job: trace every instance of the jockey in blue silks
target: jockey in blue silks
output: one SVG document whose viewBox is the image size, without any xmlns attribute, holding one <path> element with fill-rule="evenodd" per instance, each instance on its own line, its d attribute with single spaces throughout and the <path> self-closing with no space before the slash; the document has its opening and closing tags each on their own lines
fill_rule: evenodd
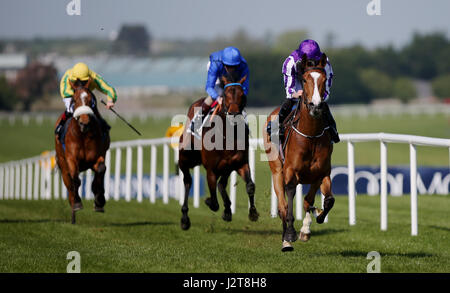
<svg viewBox="0 0 450 293">
<path fill-rule="evenodd" d="M 322 55 L 320 48 L 316 41 L 308 39 L 301 42 L 298 49 L 294 50 L 286 59 L 283 64 L 282 70 L 284 81 L 286 95 L 286 99 L 281 106 L 278 117 L 279 125 L 282 129 L 282 124 L 290 112 L 296 100 L 301 97 L 303 93 L 302 84 L 298 79 L 297 64 L 302 61 L 301 58 L 305 53 L 308 60 L 319 62 Z M 326 79 L 327 77 L 324 101 L 324 116 L 331 130 L 332 140 L 336 143 L 340 141 L 336 126 L 336 123 L 326 102 L 328 100 L 334 74 L 333 73 L 333 69 L 328 59 L 325 67 Z M 284 131 L 280 129 L 279 133 L 280 137 L 280 143 L 283 139 Z"/>
<path fill-rule="evenodd" d="M 193 132 L 198 131 L 193 126 L 201 126 L 201 122 L 210 110 L 212 104 L 217 98 L 222 97 L 224 85 L 220 77 L 224 75 L 232 76 L 236 79 L 248 76 L 242 86 L 245 95 L 248 95 L 249 85 L 249 69 L 246 60 L 241 55 L 240 51 L 234 47 L 228 47 L 220 51 L 215 52 L 210 55 L 210 60 L 207 66 L 208 74 L 205 89 L 208 95 L 205 99 L 201 107 L 201 109 L 192 120 L 190 130 Z"/>
</svg>

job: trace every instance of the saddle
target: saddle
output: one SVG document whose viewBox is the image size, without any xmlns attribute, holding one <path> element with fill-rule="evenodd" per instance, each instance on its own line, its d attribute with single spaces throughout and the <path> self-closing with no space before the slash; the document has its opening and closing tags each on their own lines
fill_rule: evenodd
<svg viewBox="0 0 450 293">
<path fill-rule="evenodd" d="M 62 131 L 59 135 L 59 140 L 63 147 L 64 152 L 65 150 L 65 137 L 68 130 L 68 126 L 70 125 L 70 121 L 74 118 L 72 117 L 71 117 L 67 119 L 62 129 Z"/>
<path fill-rule="evenodd" d="M 279 144 L 279 151 L 283 164 L 284 162 L 284 152 L 286 145 L 286 143 L 289 137 L 290 133 L 290 127 L 294 122 L 294 118 L 296 114 L 296 110 L 298 105 L 300 105 L 300 103 L 298 103 L 298 99 L 297 98 L 295 102 L 293 105 L 290 110 L 289 114 L 286 117 L 281 126 L 279 131 L 283 131 L 284 135 L 279 136 L 280 140 L 278 146 Z M 272 123 L 268 123 L 267 128 L 266 130 L 269 136 L 270 140 L 272 140 Z M 286 133 L 286 129 L 287 131 L 288 129 L 287 134 Z"/>
</svg>

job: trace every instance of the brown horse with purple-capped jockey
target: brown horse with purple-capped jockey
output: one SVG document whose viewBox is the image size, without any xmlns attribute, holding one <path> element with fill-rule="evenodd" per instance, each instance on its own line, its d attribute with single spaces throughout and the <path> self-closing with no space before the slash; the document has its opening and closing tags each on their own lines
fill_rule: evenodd
<svg viewBox="0 0 450 293">
<path fill-rule="evenodd" d="M 259 216 L 254 203 L 255 185 L 251 178 L 248 160 L 249 138 L 249 131 L 242 116 L 242 112 L 246 104 L 246 98 L 242 85 L 246 79 L 245 75 L 240 81 L 233 82 L 232 78 L 223 76 L 221 79 L 224 85 L 223 102 L 217 105 L 212 115 L 204 119 L 201 136 L 197 137 L 193 133 L 188 131 L 189 127 L 185 127 L 183 134 L 180 138 L 179 159 L 178 163 L 183 176 L 185 191 L 184 202 L 182 208 L 181 229 L 189 230 L 191 224 L 188 214 L 188 197 L 192 182 L 192 178 L 189 172 L 191 168 L 201 164 L 205 167 L 210 196 L 205 200 L 205 204 L 214 212 L 218 211 L 219 207 L 216 190 L 218 188 L 224 203 L 223 221 L 232 221 L 231 203 L 226 190 L 228 179 L 232 171 L 236 171 L 245 181 L 250 204 L 249 219 L 256 222 Z M 204 99 L 204 97 L 191 105 L 188 112 L 188 121 L 193 119 L 195 109 L 200 109 Z M 190 126 L 190 121 L 185 124 Z"/>
<path fill-rule="evenodd" d="M 292 114 L 292 119 L 286 119 L 284 128 L 286 140 L 284 144 L 271 141 L 271 137 L 267 132 L 267 124 L 275 122 L 279 109 L 275 109 L 270 115 L 266 123 L 264 134 L 265 150 L 268 156 L 274 187 L 278 200 L 278 212 L 283 224 L 282 243 L 282 251 L 293 251 L 292 243 L 298 239 L 294 226 L 293 201 L 296 191 L 296 185 L 301 184 L 310 184 L 310 189 L 304 199 L 304 205 L 305 215 L 299 237 L 303 241 L 308 241 L 311 235 L 310 226 L 312 221 L 311 214 L 316 217 L 317 223 L 322 224 L 326 216 L 333 206 L 334 200 L 331 190 L 331 182 L 330 178 L 331 168 L 331 156 L 333 147 L 326 119 L 323 114 L 325 85 L 327 79 L 324 68 L 328 58 L 323 54 L 318 64 L 307 60 L 306 54 L 304 55 L 298 69 L 299 74 L 298 79 L 303 83 L 303 93 L 298 101 L 296 109 Z M 325 197 L 323 210 L 314 207 L 315 194 L 319 188 Z M 285 145 L 280 150 L 279 145 Z M 285 191 L 287 196 L 287 203 L 285 196 Z"/>
<path fill-rule="evenodd" d="M 55 138 L 55 144 L 57 163 L 60 169 L 64 183 L 68 191 L 70 205 L 72 209 L 72 223 L 75 224 L 75 212 L 83 208 L 81 199 L 78 190 L 81 184 L 79 177 L 80 172 L 90 169 L 94 171 L 95 175 L 91 186 L 93 194 L 95 195 L 94 208 L 95 212 L 104 212 L 105 199 L 104 194 L 104 175 L 106 170 L 105 161 L 105 156 L 110 144 L 109 132 L 102 131 L 100 119 L 98 112 L 96 108 L 95 97 L 89 89 L 92 78 L 85 82 L 75 81 L 75 83 L 69 82 L 74 91 L 73 99 L 74 109 L 73 117 L 66 122 L 66 131 L 63 139 L 56 135 Z M 55 125 L 59 125 L 60 118 Z"/>
</svg>

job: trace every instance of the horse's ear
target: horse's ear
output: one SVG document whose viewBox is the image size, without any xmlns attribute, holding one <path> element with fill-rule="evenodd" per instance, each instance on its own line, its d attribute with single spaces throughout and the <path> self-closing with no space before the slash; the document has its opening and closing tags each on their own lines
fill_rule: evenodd
<svg viewBox="0 0 450 293">
<path fill-rule="evenodd" d="M 321 67 L 325 67 L 327 64 L 327 57 L 325 53 L 323 53 L 320 60 L 319 65 Z"/>
<path fill-rule="evenodd" d="M 87 82 L 84 86 L 84 88 L 89 89 L 89 87 L 92 81 L 92 77 L 91 79 L 90 76 Z"/>
<path fill-rule="evenodd" d="M 304 70 L 307 66 L 307 63 L 308 59 L 306 54 L 302 54 L 304 55 L 301 58 L 301 62 L 297 64 L 297 71 L 299 75 L 302 75 L 304 71 Z"/>
<path fill-rule="evenodd" d="M 221 79 L 221 80 L 223 83 L 225 85 L 229 83 L 230 83 L 224 74 L 223 76 L 222 74 Z"/>
<path fill-rule="evenodd" d="M 246 81 L 247 77 L 247 75 L 246 75 L 238 82 L 241 84 L 242 84 Z"/>
<path fill-rule="evenodd" d="M 69 84 L 74 91 L 76 88 L 74 83 L 69 79 L 68 80 Z"/>
</svg>

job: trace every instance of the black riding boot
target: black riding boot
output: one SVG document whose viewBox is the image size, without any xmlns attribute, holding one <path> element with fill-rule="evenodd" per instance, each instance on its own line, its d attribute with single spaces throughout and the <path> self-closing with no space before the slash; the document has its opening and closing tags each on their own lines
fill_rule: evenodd
<svg viewBox="0 0 450 293">
<path fill-rule="evenodd" d="M 107 134 L 111 128 L 111 127 L 106 121 L 100 114 L 97 108 L 95 108 L 97 107 L 93 108 L 94 113 L 99 122 L 102 134 Z"/>
<path fill-rule="evenodd" d="M 328 105 L 325 101 L 324 104 L 323 102 L 325 112 L 324 112 L 327 124 L 330 126 L 331 134 L 332 139 L 334 143 L 336 143 L 340 142 L 339 134 L 338 133 L 336 123 L 332 115 Z"/>
<path fill-rule="evenodd" d="M 106 134 L 111 128 L 111 127 L 101 116 L 99 119 L 102 130 L 102 132 Z"/>
<path fill-rule="evenodd" d="M 66 122 L 73 114 L 69 112 L 65 111 L 61 117 L 61 119 L 59 123 L 56 127 L 55 132 L 56 135 L 60 136 L 62 133 L 64 126 Z"/>
<path fill-rule="evenodd" d="M 292 99 L 286 99 L 281 106 L 278 114 L 279 132 L 279 143 L 282 144 L 284 140 L 284 136 L 285 130 L 283 124 L 286 118 L 289 114 L 293 106 L 295 101 Z"/>
</svg>

